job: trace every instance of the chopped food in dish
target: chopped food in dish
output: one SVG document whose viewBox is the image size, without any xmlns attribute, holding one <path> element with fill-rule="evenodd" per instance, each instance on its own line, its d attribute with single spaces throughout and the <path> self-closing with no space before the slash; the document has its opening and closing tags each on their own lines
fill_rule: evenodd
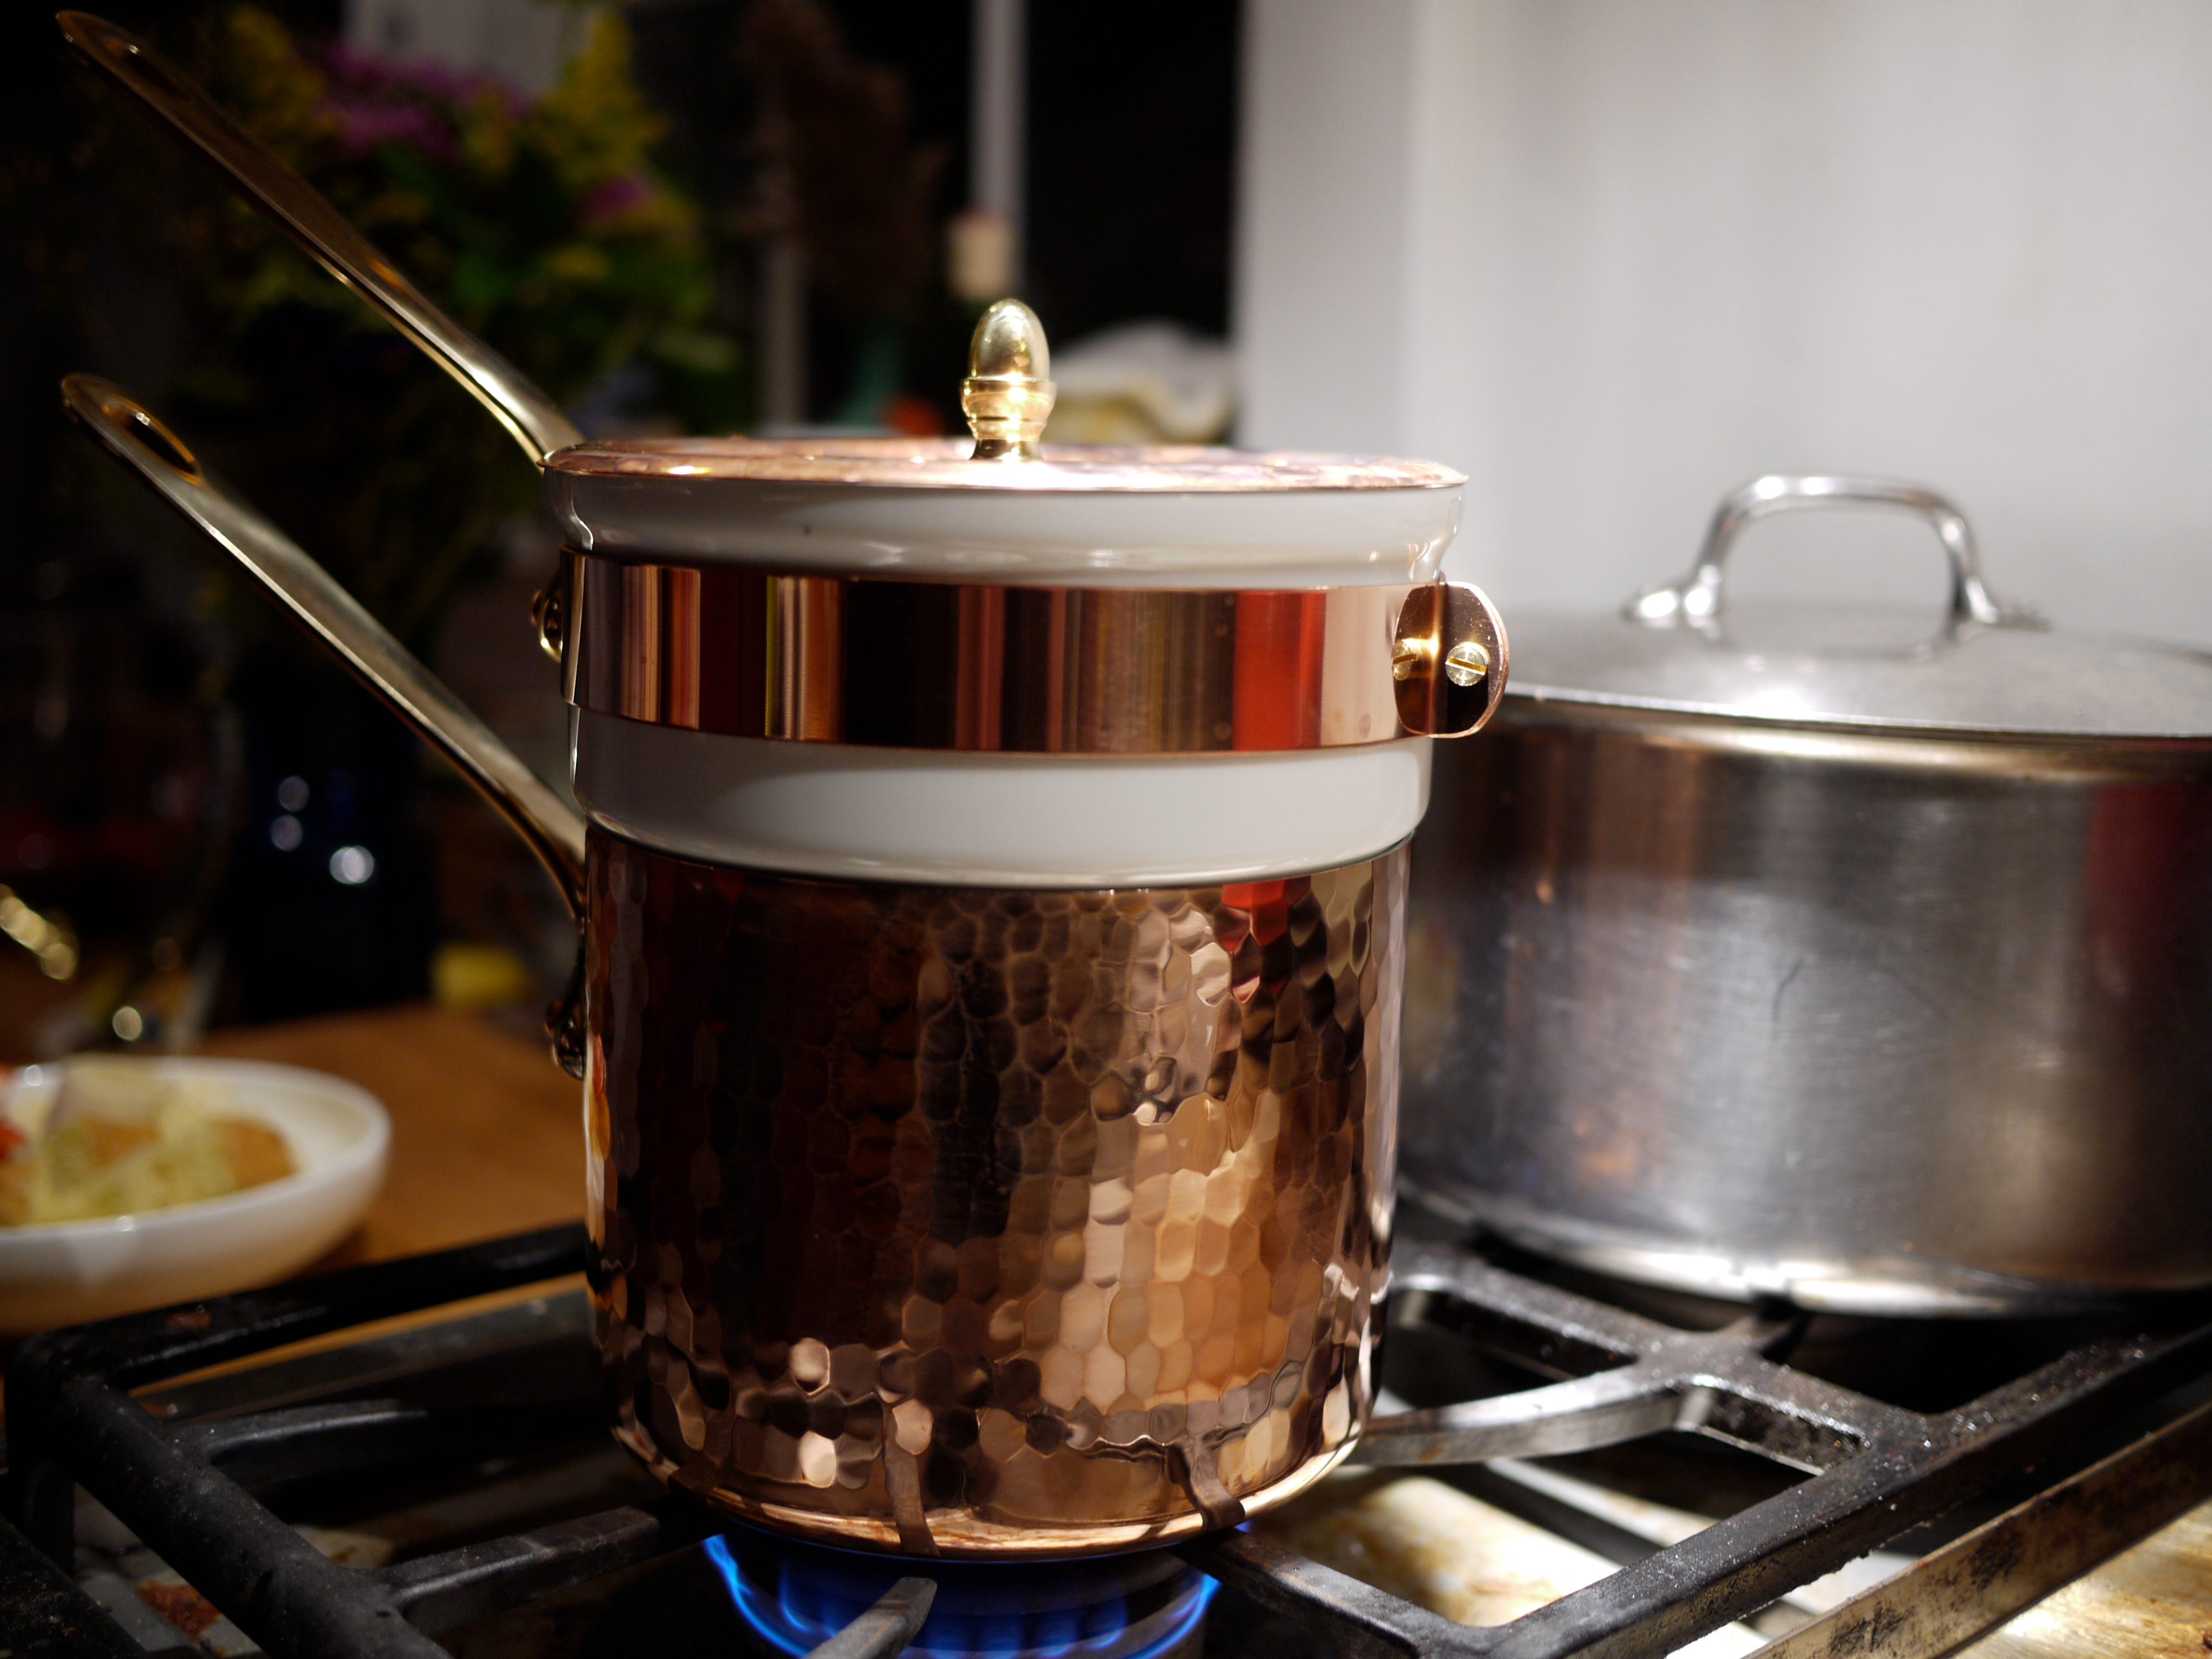
<svg viewBox="0 0 2212 1659">
<path fill-rule="evenodd" d="M 173 1077 L 142 1060 L 77 1059 L 67 1063 L 59 1094 L 44 1111 L 13 1105 L 0 1121 L 0 1226 L 52 1223 L 137 1213 L 215 1198 L 289 1176 L 298 1168 L 283 1136 L 269 1125 L 238 1113 L 227 1091 L 208 1080 Z"/>
</svg>

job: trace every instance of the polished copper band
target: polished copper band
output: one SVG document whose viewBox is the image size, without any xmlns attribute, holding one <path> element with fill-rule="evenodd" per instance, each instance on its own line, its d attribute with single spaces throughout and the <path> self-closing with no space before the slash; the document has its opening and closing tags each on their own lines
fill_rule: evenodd
<svg viewBox="0 0 2212 1659">
<path fill-rule="evenodd" d="M 567 696 L 575 707 L 645 721 L 732 735 L 918 749 L 1035 753 L 1142 754 L 1297 750 L 1471 732 L 1488 719 L 1502 696 L 1508 666 L 1504 628 L 1478 589 L 1449 583 L 1243 592 L 1011 586 L 775 574 L 744 568 L 632 562 L 571 551 L 562 634 Z"/>
</svg>

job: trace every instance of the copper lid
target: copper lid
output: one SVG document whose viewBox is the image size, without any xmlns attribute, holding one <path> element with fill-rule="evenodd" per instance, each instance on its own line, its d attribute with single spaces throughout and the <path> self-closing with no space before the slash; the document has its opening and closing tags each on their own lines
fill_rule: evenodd
<svg viewBox="0 0 2212 1659">
<path fill-rule="evenodd" d="M 1054 394 L 1043 331 L 1025 305 L 1003 299 L 988 309 L 975 332 L 961 399 L 975 435 L 971 441 L 845 437 L 656 439 L 578 443 L 545 459 L 549 499 L 574 549 L 683 564 L 738 564 L 791 575 L 881 576 L 1017 584 L 1224 590 L 1305 589 L 1433 581 L 1458 523 L 1462 475 L 1432 463 L 1323 455 L 1254 453 L 1199 446 L 1039 447 Z"/>
<path fill-rule="evenodd" d="M 1449 488 L 1464 483 L 1464 475 L 1438 464 L 1398 459 L 1242 451 L 1208 446 L 1048 446 L 1018 466 L 972 458 L 970 440 L 846 437 L 797 439 L 710 438 L 617 440 L 587 442 L 557 453 L 545 462 L 548 470 L 580 475 L 749 480 L 912 489 L 974 489 L 1031 491 L 1125 491 L 1167 494 Z"/>
<path fill-rule="evenodd" d="M 1038 440 L 1054 399 L 1048 348 L 1039 319 L 1019 301 L 1000 300 L 989 307 L 975 331 L 962 396 L 973 440 L 833 437 L 791 439 L 662 438 L 590 441 L 558 451 L 544 461 L 550 471 L 587 477 L 656 477 L 902 489 L 1188 494 L 1456 488 L 1466 479 L 1451 468 L 1422 461 L 1302 453 L 1260 453 L 1203 446 L 1040 447 Z"/>
</svg>

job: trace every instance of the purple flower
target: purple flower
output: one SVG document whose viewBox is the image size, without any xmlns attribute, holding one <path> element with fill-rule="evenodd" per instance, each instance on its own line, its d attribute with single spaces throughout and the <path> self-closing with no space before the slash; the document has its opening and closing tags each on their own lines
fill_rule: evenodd
<svg viewBox="0 0 2212 1659">
<path fill-rule="evenodd" d="M 491 76 L 461 71 L 429 59 L 398 59 L 364 52 L 341 41 L 332 44 L 324 54 L 325 67 L 332 80 L 363 92 L 429 99 L 455 105 L 470 103 L 488 91 L 497 94 L 514 114 L 526 109 L 526 100 L 518 90 Z"/>
<path fill-rule="evenodd" d="M 410 147 L 442 163 L 453 161 L 459 151 L 459 111 L 488 96 L 495 99 L 510 118 L 519 118 L 527 110 L 527 101 L 520 92 L 491 76 L 459 72 L 432 61 L 394 59 L 361 51 L 340 42 L 329 46 L 322 59 L 331 88 L 321 107 L 336 123 L 337 148 L 349 159 L 357 159 L 381 144 L 398 143 Z"/>
<path fill-rule="evenodd" d="M 421 106 L 369 103 L 331 97 L 325 99 L 321 110 L 335 121 L 337 147 L 346 159 L 357 160 L 384 144 L 396 143 L 412 148 L 441 162 L 450 161 L 457 152 L 457 141 L 450 125 Z"/>
<path fill-rule="evenodd" d="M 632 173 L 602 181 L 589 191 L 582 202 L 582 218 L 586 228 L 598 228 L 642 209 L 651 203 L 656 192 L 651 181 L 642 174 Z"/>
</svg>

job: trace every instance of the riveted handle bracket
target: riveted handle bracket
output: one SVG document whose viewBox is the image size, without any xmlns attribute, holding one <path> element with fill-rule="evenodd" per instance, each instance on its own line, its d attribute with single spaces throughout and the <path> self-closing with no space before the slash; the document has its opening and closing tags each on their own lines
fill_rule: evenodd
<svg viewBox="0 0 2212 1659">
<path fill-rule="evenodd" d="M 1509 647 L 1504 625 L 1485 594 L 1472 584 L 1441 581 L 1410 592 L 1400 612 L 1393 641 L 1392 672 L 1399 720 L 1408 733 L 1458 738 L 1475 732 L 1492 718 L 1504 696 L 1509 669 Z"/>
</svg>

